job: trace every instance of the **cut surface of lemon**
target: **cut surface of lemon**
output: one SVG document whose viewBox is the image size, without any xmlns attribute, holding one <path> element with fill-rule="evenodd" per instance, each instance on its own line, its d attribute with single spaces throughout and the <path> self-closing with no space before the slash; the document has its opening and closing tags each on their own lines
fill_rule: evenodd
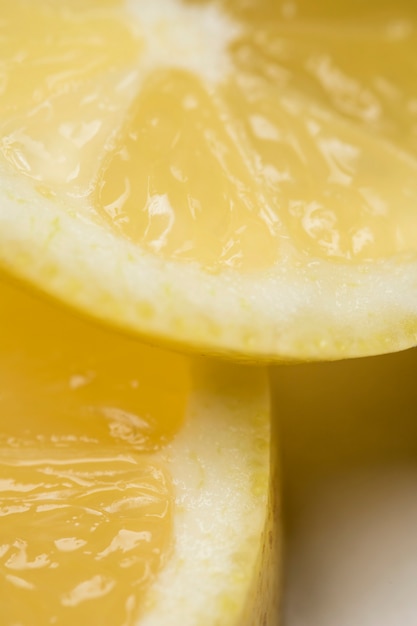
<svg viewBox="0 0 417 626">
<path fill-rule="evenodd" d="M 272 600 L 278 589 L 262 586 L 279 566 L 269 549 L 272 518 L 269 495 L 271 477 L 270 462 L 269 400 L 265 373 L 260 369 L 216 366 L 159 350 L 104 331 L 1 281 L 0 334 L 0 586 L 3 626 L 88 625 L 95 623 L 112 626 L 206 626 L 260 623 L 261 618 L 272 619 Z"/>
<path fill-rule="evenodd" d="M 412 3 L 369 2 L 366 9 L 353 2 L 335 9 L 328 1 L 320 0 L 312 13 L 309 2 L 214 2 L 169 0 L 147 3 L 131 0 L 40 2 L 4 1 L 0 26 L 0 264 L 7 270 L 82 311 L 157 342 L 161 341 L 208 353 L 259 359 L 348 357 L 399 350 L 417 342 L 417 175 L 416 10 Z"/>
</svg>

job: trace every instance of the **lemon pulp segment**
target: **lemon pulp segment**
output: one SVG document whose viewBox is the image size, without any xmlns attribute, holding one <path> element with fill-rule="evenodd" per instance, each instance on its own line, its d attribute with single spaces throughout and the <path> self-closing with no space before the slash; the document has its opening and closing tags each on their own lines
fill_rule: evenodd
<svg viewBox="0 0 417 626">
<path fill-rule="evenodd" d="M 228 53 L 237 73 L 227 76 L 214 89 L 184 70 L 159 70 L 146 80 L 121 132 L 99 175 L 94 204 L 118 232 L 166 258 L 196 261 L 211 269 L 229 267 L 252 271 L 268 268 L 291 255 L 299 262 L 320 258 L 356 263 L 414 251 L 417 241 L 417 225 L 413 208 L 417 191 L 415 118 L 408 109 L 415 107 L 407 59 L 417 45 L 415 39 L 393 43 L 388 35 L 366 33 L 337 33 L 290 29 L 278 21 L 244 32 L 234 40 Z M 381 76 L 378 60 L 394 53 L 399 74 L 390 68 Z"/>
<path fill-rule="evenodd" d="M 219 76 L 196 75 L 197 70 L 175 49 L 169 33 L 181 33 L 182 21 L 194 10 L 196 27 L 202 37 L 208 10 L 165 1 L 157 11 L 137 8 L 137 24 L 132 24 L 123 3 L 93 3 L 81 11 L 77 3 L 30 5 L 21 1 L 6 4 L 2 22 L 2 154 L 16 169 L 38 181 L 40 190 L 87 198 L 91 205 L 118 232 L 158 254 L 171 258 L 197 261 L 207 267 L 229 266 L 254 270 L 271 265 L 288 252 L 288 239 L 299 253 L 311 257 L 366 261 L 416 249 L 417 227 L 413 206 L 417 191 L 416 174 L 415 94 L 412 89 L 413 72 L 409 61 L 416 44 L 412 23 L 382 28 L 321 24 L 285 23 L 279 4 L 275 14 L 251 27 L 231 10 L 231 15 L 214 8 L 211 13 L 226 34 L 217 46 L 223 45 L 224 67 Z M 149 40 L 155 33 L 165 50 L 157 59 Z M 21 27 L 23 9 L 26 27 Z"/>
<path fill-rule="evenodd" d="M 140 43 L 111 10 L 76 12 L 66 10 L 64 2 L 54 9 L 54 4 L 46 2 L 36 5 L 19 1 L 16 5 L 7 2 L 2 10 L 1 33 L 1 73 L 3 80 L 1 92 L 1 139 L 2 153 L 10 163 L 37 182 L 39 191 L 47 190 L 49 185 L 60 187 L 71 183 L 75 194 L 87 188 L 96 173 L 98 159 L 114 126 L 123 118 L 123 105 L 129 93 L 129 82 L 127 78 L 137 57 Z"/>
<path fill-rule="evenodd" d="M 169 469 L 154 453 L 169 442 L 182 425 L 189 388 L 187 362 L 182 358 L 146 348 L 117 336 L 113 337 L 75 318 L 71 318 L 1 282 L 0 287 L 1 308 L 0 313 L 1 350 L 0 359 L 0 486 L 1 496 L 0 519 L 0 582 L 2 601 L 2 624 L 89 624 L 97 622 L 113 626 L 133 623 L 140 611 L 146 591 L 172 552 L 173 538 L 172 522 L 174 493 Z"/>
</svg>

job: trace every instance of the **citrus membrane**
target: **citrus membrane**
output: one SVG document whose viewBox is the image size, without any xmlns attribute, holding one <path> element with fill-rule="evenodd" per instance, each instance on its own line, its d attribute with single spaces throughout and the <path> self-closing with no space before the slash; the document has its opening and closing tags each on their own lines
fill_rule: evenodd
<svg viewBox="0 0 417 626">
<path fill-rule="evenodd" d="M 85 313 L 146 338 L 203 352 L 257 360 L 338 358 L 398 350 L 417 342 L 417 219 L 414 208 L 417 191 L 417 95 L 415 91 L 416 10 L 407 2 L 390 9 L 386 3 L 368 2 L 366 10 L 355 5 L 336 14 L 328 2 L 320 1 L 313 16 L 306 3 L 252 3 L 160 1 L 151 5 L 132 0 L 41 2 L 5 1 L 1 17 L 0 263 L 5 270 Z"/>
<path fill-rule="evenodd" d="M 268 499 L 273 475 L 270 466 L 269 402 L 265 372 L 251 368 L 240 369 L 189 360 L 104 331 L 2 281 L 0 285 L 1 385 L 0 396 L 0 582 L 3 626 L 59 624 L 152 625 L 169 624 L 204 625 L 225 624 L 238 626 L 246 619 L 274 619 L 272 602 L 278 587 L 266 585 L 279 564 L 270 547 L 271 538 L 278 542 L 278 519 Z"/>
</svg>

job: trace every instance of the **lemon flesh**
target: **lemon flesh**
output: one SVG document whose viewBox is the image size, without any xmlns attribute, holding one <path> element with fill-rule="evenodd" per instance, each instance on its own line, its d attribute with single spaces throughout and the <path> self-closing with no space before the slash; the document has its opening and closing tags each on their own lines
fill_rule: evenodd
<svg viewBox="0 0 417 626">
<path fill-rule="evenodd" d="M 59 624 L 160 625 L 240 625 L 244 618 L 257 624 L 260 614 L 275 622 L 277 614 L 271 605 L 279 587 L 263 585 L 280 565 L 269 547 L 269 533 L 278 541 L 279 527 L 269 502 L 269 490 L 273 488 L 270 461 L 269 402 L 266 377 L 264 371 L 191 362 L 184 356 L 167 353 L 106 332 L 1 282 L 0 429 L 0 536 L 0 582 L 3 626 Z"/>
<path fill-rule="evenodd" d="M 415 57 L 417 50 L 416 11 L 405 2 L 394 9 L 377 2 L 335 10 L 322 0 L 312 16 L 307 3 L 256 4 L 160 1 L 149 6 L 134 0 L 80 3 L 76 1 L 31 3 L 5 1 L 1 24 L 0 263 L 7 271 L 92 316 L 154 341 L 179 345 L 201 352 L 260 360 L 341 358 L 398 350 L 414 344 L 417 336 L 417 220 L 414 206 L 417 195 Z"/>
</svg>

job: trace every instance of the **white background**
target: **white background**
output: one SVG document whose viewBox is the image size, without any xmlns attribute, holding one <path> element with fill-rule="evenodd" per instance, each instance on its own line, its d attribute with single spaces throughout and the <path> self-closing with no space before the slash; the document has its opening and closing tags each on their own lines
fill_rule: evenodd
<svg viewBox="0 0 417 626">
<path fill-rule="evenodd" d="M 284 626 L 417 626 L 417 349 L 400 354 L 328 364 L 293 365 L 276 368 L 273 373 L 274 385 L 275 419 L 279 420 L 283 450 L 284 499 L 286 518 L 286 554 L 284 612 Z"/>
</svg>

